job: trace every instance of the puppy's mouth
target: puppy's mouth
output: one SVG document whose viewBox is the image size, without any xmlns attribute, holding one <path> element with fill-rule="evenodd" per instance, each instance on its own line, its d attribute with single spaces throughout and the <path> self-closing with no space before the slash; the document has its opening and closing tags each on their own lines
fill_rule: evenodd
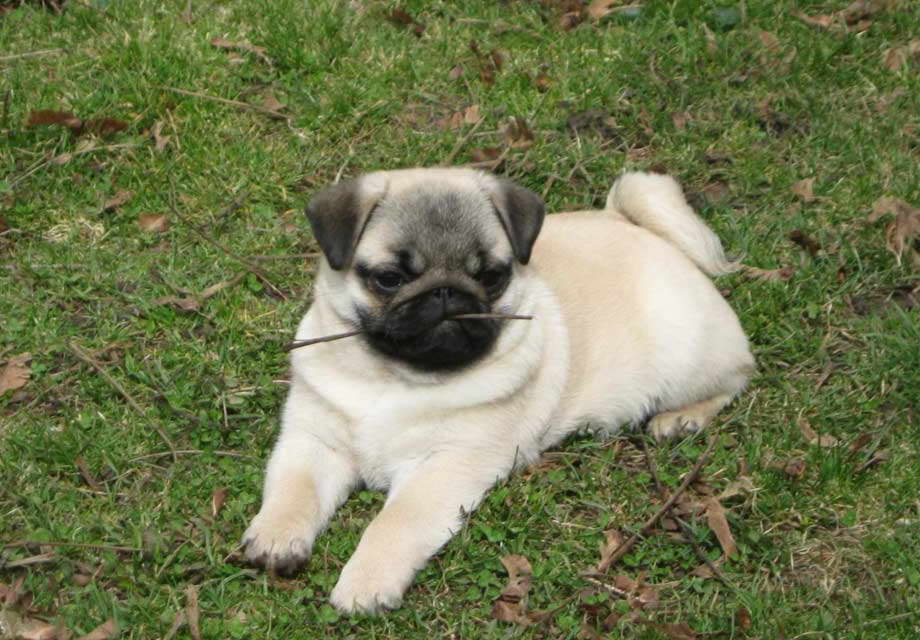
<svg viewBox="0 0 920 640">
<path fill-rule="evenodd" d="M 456 316 L 489 313 L 489 305 L 472 294 L 444 287 L 427 291 L 400 304 L 376 319 L 362 315 L 362 326 L 365 331 L 365 338 L 371 347 L 389 357 L 406 363 L 417 369 L 428 371 L 448 371 L 461 369 L 484 357 L 493 346 L 500 330 L 500 324 L 496 319 L 482 318 L 461 318 Z"/>
</svg>

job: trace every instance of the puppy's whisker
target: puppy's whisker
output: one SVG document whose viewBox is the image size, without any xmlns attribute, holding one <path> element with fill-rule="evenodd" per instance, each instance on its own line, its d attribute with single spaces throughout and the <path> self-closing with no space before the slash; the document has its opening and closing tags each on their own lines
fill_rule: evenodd
<svg viewBox="0 0 920 640">
<path fill-rule="evenodd" d="M 302 340 L 296 340 L 285 345 L 284 350 L 289 351 L 299 348 L 316 344 L 334 341 L 359 335 L 366 332 L 363 330 L 354 330 L 352 331 L 315 338 Z M 465 319 L 495 319 L 518 320 L 530 320 L 534 317 L 530 315 L 523 315 L 496 313 L 470 313 L 451 316 L 447 316 L 444 320 Z"/>
</svg>

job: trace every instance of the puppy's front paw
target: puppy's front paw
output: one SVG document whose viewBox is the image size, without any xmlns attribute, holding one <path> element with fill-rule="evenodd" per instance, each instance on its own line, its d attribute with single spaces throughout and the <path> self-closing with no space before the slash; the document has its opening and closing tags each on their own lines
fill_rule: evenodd
<svg viewBox="0 0 920 640">
<path fill-rule="evenodd" d="M 244 552 L 247 559 L 251 564 L 277 573 L 284 576 L 292 575 L 305 565 L 309 557 L 313 540 L 308 527 L 284 518 L 260 513 L 252 522 L 243 537 Z"/>
<path fill-rule="evenodd" d="M 396 609 L 401 605 L 403 595 L 411 581 L 412 573 L 405 575 L 405 569 L 401 570 L 380 566 L 376 563 L 360 563 L 353 558 L 346 565 L 330 597 L 331 603 L 339 610 L 348 613 L 377 613 L 390 609 Z"/>
<path fill-rule="evenodd" d="M 697 416 L 679 411 L 661 413 L 651 418 L 648 423 L 648 431 L 658 442 L 679 437 L 700 431 L 706 425 Z"/>
</svg>

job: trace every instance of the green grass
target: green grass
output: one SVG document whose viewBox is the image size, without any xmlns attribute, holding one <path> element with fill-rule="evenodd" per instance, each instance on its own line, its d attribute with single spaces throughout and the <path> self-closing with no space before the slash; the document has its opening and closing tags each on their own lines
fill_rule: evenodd
<svg viewBox="0 0 920 640">
<path fill-rule="evenodd" d="M 590 585 L 579 574 L 597 561 L 605 527 L 631 532 L 659 506 L 653 484 L 635 440 L 574 439 L 531 473 L 514 477 L 495 490 L 465 528 L 419 575 L 402 609 L 379 618 L 339 617 L 325 602 L 339 571 L 382 501 L 377 493 L 357 493 L 319 540 L 309 568 L 283 583 L 239 565 L 231 555 L 258 505 L 262 468 L 276 431 L 288 363 L 282 350 L 309 298 L 312 260 L 292 257 L 257 262 L 282 298 L 238 260 L 316 252 L 301 210 L 316 187 L 366 170 L 442 163 L 470 129 L 443 130 L 436 120 L 477 104 L 486 121 L 457 151 L 456 163 L 468 162 L 474 149 L 503 146 L 502 130 L 511 116 L 524 117 L 536 135 L 532 148 L 509 151 L 503 172 L 545 196 L 552 211 L 600 205 L 614 176 L 624 168 L 665 170 L 679 178 L 731 252 L 760 268 L 795 267 L 793 278 L 775 283 L 741 275 L 719 280 L 752 340 L 761 373 L 716 425 L 726 436 L 703 476 L 718 491 L 747 468 L 757 492 L 726 502 L 740 554 L 722 568 L 731 586 L 688 574 L 701 560 L 680 536 L 656 530 L 610 572 L 668 584 L 649 619 L 731 637 L 915 638 L 920 620 L 904 614 L 920 609 L 918 405 L 920 398 L 920 319 L 898 294 L 918 285 L 917 271 L 885 250 L 885 222 L 866 223 L 874 200 L 888 194 L 920 205 L 920 67 L 915 59 L 894 72 L 883 65 L 885 51 L 917 38 L 920 5 L 902 0 L 858 34 L 807 25 L 793 13 L 826 14 L 848 4 L 749 0 L 743 13 L 731 2 L 644 2 L 640 11 L 560 30 L 555 11 L 536 2 L 406 2 L 401 6 L 426 27 L 421 38 L 383 18 L 389 2 L 191 2 L 192 22 L 182 19 L 186 1 L 68 2 L 60 15 L 30 2 L 0 15 L 0 215 L 11 229 L 0 236 L 0 360 L 30 351 L 32 378 L 19 392 L 0 395 L 0 542 L 29 540 L 137 547 L 141 552 L 60 546 L 53 561 L 0 571 L 7 585 L 21 576 L 34 597 L 33 614 L 84 633 L 114 616 L 128 638 L 162 638 L 185 603 L 187 585 L 198 584 L 203 637 L 576 638 L 582 626 L 626 605 L 609 595 L 572 598 Z M 560 611 L 544 626 L 519 629 L 489 618 L 506 578 L 499 558 L 512 552 L 528 557 L 536 570 L 530 607 Z M 74 137 L 62 127 L 25 127 L 33 109 L 67 109 L 81 118 L 116 117 L 129 125 L 111 138 Z M 699 440 L 653 449 L 662 481 L 673 489 L 700 453 Z M 166 86 L 259 104 L 268 91 L 287 106 L 288 121 L 169 91 Z M 183 288 L 197 292 L 240 274 L 242 279 L 187 313 L 156 301 Z M 482 81 L 470 42 L 505 57 L 492 86 Z M 102 376 L 75 355 L 71 343 L 90 353 L 140 407 L 141 414 Z M 842 441 L 836 449 L 810 446 L 797 425 L 802 420 Z M 702 517 L 689 522 L 702 551 L 717 559 L 720 547 Z M 166 214 L 171 226 L 162 234 L 141 230 L 140 214 Z M 265 56 L 210 46 L 215 37 L 265 47 Z M 608 637 L 660 637 L 649 627 L 625 622 Z M 814 258 L 786 237 L 799 229 L 823 247 Z M 813 176 L 816 200 L 803 203 L 789 188 Z M 3 550 L 0 565 L 40 553 L 39 546 Z M 158 121 L 171 143 L 157 151 L 148 132 Z M 112 212 L 103 202 L 124 188 L 135 196 Z M 570 117 L 596 109 L 595 126 L 569 127 Z M 224 508 L 212 518 L 211 492 L 228 487 Z M 188 455 L 144 457 L 167 450 L 158 429 Z M 732 621 L 741 606 L 751 613 L 751 629 L 742 630 Z M 775 33 L 782 49 L 776 54 L 758 38 L 759 31 Z M 799 479 L 781 470 L 792 457 L 806 463 Z M 846 446 L 867 432 L 873 440 L 853 456 Z M 56 54 L 8 59 L 4 56 L 60 48 Z M 94 491 L 77 467 L 79 458 L 100 487 Z M 878 449 L 890 459 L 859 471 Z M 533 77 L 548 75 L 548 91 L 539 92 Z M 691 118 L 681 129 L 671 117 L 681 111 Z M 82 587 L 73 576 L 99 572 Z M 712 197 L 715 182 L 729 190 Z"/>
</svg>

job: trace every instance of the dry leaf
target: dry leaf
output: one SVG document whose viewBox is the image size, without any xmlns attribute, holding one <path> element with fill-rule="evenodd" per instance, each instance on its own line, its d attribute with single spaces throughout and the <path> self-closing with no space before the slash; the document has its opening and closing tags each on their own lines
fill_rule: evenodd
<svg viewBox="0 0 920 640">
<path fill-rule="evenodd" d="M 262 108 L 275 112 L 279 112 L 284 109 L 286 105 L 277 100 L 273 93 L 269 91 L 264 96 L 262 103 Z"/>
<path fill-rule="evenodd" d="M 161 131 L 162 131 L 163 121 L 157 121 L 151 129 L 151 134 L 154 140 L 156 151 L 163 151 L 169 143 L 171 137 L 162 135 Z"/>
<path fill-rule="evenodd" d="M 855 472 L 860 473 L 871 467 L 883 462 L 890 460 L 891 456 L 887 450 L 878 450 L 873 454 L 871 458 L 861 465 Z"/>
<path fill-rule="evenodd" d="M 229 489 L 226 487 L 222 487 L 214 490 L 211 499 L 211 512 L 212 518 L 216 518 L 218 515 L 225 501 Z"/>
<path fill-rule="evenodd" d="M 824 15 L 810 16 L 799 11 L 794 13 L 793 15 L 806 23 L 823 28 L 829 28 L 834 22 L 834 15 Z"/>
<path fill-rule="evenodd" d="M 159 305 L 171 305 L 183 311 L 196 311 L 200 309 L 201 304 L 197 299 L 190 297 L 164 296 L 152 300 L 152 304 Z"/>
<path fill-rule="evenodd" d="M 716 576 L 709 565 L 704 563 L 705 564 L 700 565 L 691 571 L 690 575 L 704 579 L 711 579 Z"/>
<path fill-rule="evenodd" d="M 756 490 L 751 477 L 746 475 L 741 475 L 726 486 L 724 490 L 718 495 L 718 500 L 722 501 L 737 496 L 752 493 Z"/>
<path fill-rule="evenodd" d="M 795 274 L 795 267 L 789 265 L 776 269 L 766 270 L 755 267 L 744 265 L 743 268 L 744 273 L 755 278 L 768 281 L 787 281 Z"/>
<path fill-rule="evenodd" d="M 78 639 L 81 640 L 107 640 L 116 636 L 119 631 L 117 623 L 114 619 L 110 619 L 89 633 Z"/>
<path fill-rule="evenodd" d="M 133 191 L 123 189 L 118 191 L 115 195 L 105 201 L 103 205 L 103 212 L 111 212 L 128 202 L 133 197 L 134 193 Z"/>
<path fill-rule="evenodd" d="M 200 613 L 198 601 L 198 587 L 195 585 L 189 585 L 186 589 L 187 602 L 185 612 L 190 634 L 194 640 L 201 640 L 201 633 L 199 623 Z"/>
<path fill-rule="evenodd" d="M 31 375 L 31 370 L 28 364 L 31 360 L 31 355 L 29 352 L 10 357 L 2 371 L 0 371 L 0 394 L 5 393 L 7 391 L 21 388 L 26 385 Z"/>
<path fill-rule="evenodd" d="M 715 205 L 725 201 L 730 197 L 731 193 L 730 185 L 723 181 L 715 181 L 705 185 L 700 191 L 700 193 L 709 205 Z"/>
<path fill-rule="evenodd" d="M 80 132 L 83 127 L 83 121 L 70 112 L 51 110 L 33 110 L 29 115 L 26 125 L 27 126 L 61 125 L 76 133 Z"/>
<path fill-rule="evenodd" d="M 814 201 L 815 197 L 813 193 L 813 186 L 816 178 L 807 178 L 794 183 L 791 187 L 791 191 L 802 199 L 806 203 Z"/>
<path fill-rule="evenodd" d="M 271 60 L 266 54 L 266 48 L 260 46 L 256 46 L 246 41 L 237 42 L 231 41 L 221 38 L 214 38 L 210 43 L 211 45 L 222 49 L 244 51 L 252 53 L 256 55 L 270 66 L 272 65 Z"/>
<path fill-rule="evenodd" d="M 821 447 L 833 447 L 839 444 L 838 439 L 832 436 L 824 434 L 820 435 L 813 430 L 807 420 L 801 419 L 799 422 L 799 427 L 807 442 L 812 445 L 817 445 Z"/>
<path fill-rule="evenodd" d="M 619 0 L 593 0 L 587 8 L 587 12 L 591 19 L 597 21 L 614 11 L 613 7 L 621 2 Z"/>
<path fill-rule="evenodd" d="M 730 558 L 737 550 L 735 542 L 727 521 L 725 509 L 717 499 L 709 497 L 705 499 L 707 521 L 710 528 L 715 534 L 726 558 Z"/>
<path fill-rule="evenodd" d="M 769 32 L 763 31 L 758 31 L 758 38 L 760 41 L 770 52 L 775 53 L 779 51 L 781 45 L 777 36 Z"/>
<path fill-rule="evenodd" d="M 736 625 L 740 631 L 745 632 L 749 630 L 752 626 L 752 619 L 750 613 L 746 607 L 740 606 L 736 612 L 735 617 L 735 621 Z"/>
<path fill-rule="evenodd" d="M 687 125 L 691 119 L 690 114 L 686 112 L 676 112 L 671 115 L 672 122 L 677 130 L 682 131 L 686 129 Z"/>
<path fill-rule="evenodd" d="M 111 117 L 103 117 L 89 120 L 85 122 L 84 127 L 85 129 L 102 137 L 107 137 L 125 129 L 128 127 L 128 123 Z"/>
<path fill-rule="evenodd" d="M 66 631 L 42 621 L 23 616 L 11 610 L 0 610 L 0 637 L 16 640 L 55 640 Z"/>
<path fill-rule="evenodd" d="M 450 71 L 448 75 L 451 80 L 457 80 L 463 75 L 464 71 L 462 66 L 458 64 L 453 67 Z"/>
<path fill-rule="evenodd" d="M 623 543 L 623 537 L 617 529 L 609 529 L 604 531 L 605 540 L 600 546 L 600 550 L 601 558 L 596 568 L 597 573 L 606 572 L 610 565 L 612 556 Z"/>
<path fill-rule="evenodd" d="M 906 45 L 889 49 L 884 53 L 883 63 L 886 68 L 892 71 L 896 71 L 911 59 L 920 55 L 920 39 L 912 41 Z"/>
<path fill-rule="evenodd" d="M 416 21 L 409 13 L 402 9 L 396 8 L 385 14 L 386 19 L 393 24 L 399 26 L 408 28 L 417 37 L 421 37 L 425 29 L 424 25 Z"/>
<path fill-rule="evenodd" d="M 862 433 L 848 446 L 850 458 L 864 448 L 873 438 L 875 434 L 869 433 Z"/>
<path fill-rule="evenodd" d="M 806 467 L 804 460 L 797 458 L 787 460 L 782 468 L 785 473 L 790 476 L 797 479 L 802 477 L 805 473 Z"/>
<path fill-rule="evenodd" d="M 508 555 L 500 559 L 509 575 L 507 584 L 493 606 L 492 617 L 498 620 L 526 626 L 532 623 L 533 619 L 526 613 L 528 593 L 532 582 L 532 569 L 530 563 L 525 557 L 517 555 Z"/>
<path fill-rule="evenodd" d="M 169 227 L 169 220 L 165 214 L 140 214 L 138 218 L 138 223 L 143 231 L 161 233 L 166 231 Z"/>
<path fill-rule="evenodd" d="M 913 246 L 916 239 L 920 237 L 920 208 L 914 207 L 901 199 L 890 197 L 884 197 L 877 200 L 873 206 L 873 212 L 868 218 L 868 222 L 874 222 L 886 215 L 892 215 L 896 218 L 886 226 L 886 248 L 894 254 L 900 266 L 902 255 L 907 249 L 914 259 L 915 263 L 920 259 L 920 253 Z"/>
<path fill-rule="evenodd" d="M 814 258 L 821 249 L 821 245 L 813 238 L 801 229 L 796 229 L 786 234 L 786 237 L 799 246 L 807 251 Z"/>
<path fill-rule="evenodd" d="M 516 116 L 511 118 L 504 131 L 504 136 L 506 144 L 514 149 L 526 149 L 532 146 L 534 142 L 534 135 L 524 119 Z"/>
<path fill-rule="evenodd" d="M 673 640 L 697 640 L 700 636 L 685 623 L 667 624 L 656 623 L 644 618 L 637 618 L 636 621 L 655 629 Z"/>
<path fill-rule="evenodd" d="M 534 79 L 534 84 L 539 92 L 547 92 L 550 88 L 552 83 L 551 79 L 548 75 L 544 73 L 539 73 Z"/>
</svg>

